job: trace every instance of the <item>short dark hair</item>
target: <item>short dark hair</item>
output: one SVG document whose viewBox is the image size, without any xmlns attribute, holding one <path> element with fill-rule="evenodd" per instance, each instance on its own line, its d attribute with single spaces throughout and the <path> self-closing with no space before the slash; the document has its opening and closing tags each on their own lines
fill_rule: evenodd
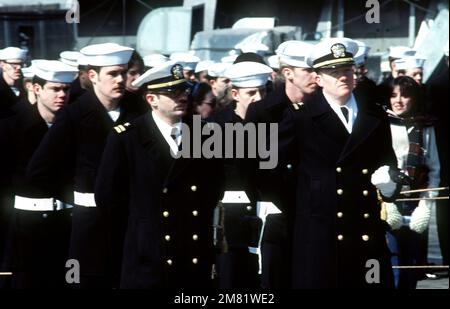
<svg viewBox="0 0 450 309">
<path fill-rule="evenodd" d="M 32 83 L 35 84 L 37 84 L 41 86 L 41 87 L 45 87 L 44 86 L 47 82 L 47 80 L 41 78 L 36 75 L 35 74 L 32 80 Z"/>
<path fill-rule="evenodd" d="M 139 67 L 139 72 L 142 74 L 145 68 L 145 67 L 143 59 L 139 53 L 135 50 L 132 54 L 130 59 L 128 63 L 128 69 L 136 65 Z"/>
<path fill-rule="evenodd" d="M 100 74 L 100 71 L 102 67 L 100 66 L 87 65 L 86 67 L 86 71 L 88 71 L 92 69 L 93 70 L 99 74 Z"/>
</svg>

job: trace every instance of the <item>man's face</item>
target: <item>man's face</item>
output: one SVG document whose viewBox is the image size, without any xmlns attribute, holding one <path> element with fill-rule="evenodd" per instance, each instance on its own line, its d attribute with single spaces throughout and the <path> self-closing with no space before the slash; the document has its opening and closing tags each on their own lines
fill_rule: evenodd
<svg viewBox="0 0 450 309">
<path fill-rule="evenodd" d="M 398 69 L 397 71 L 395 60 L 397 60 L 397 58 L 393 59 L 392 59 L 389 61 L 391 70 L 392 77 L 395 78 L 399 76 Z"/>
<path fill-rule="evenodd" d="M 392 110 L 396 115 L 401 116 L 405 116 L 408 114 L 412 107 L 412 101 L 410 97 L 406 97 L 401 94 L 399 86 L 395 86 L 392 92 L 390 100 Z"/>
<path fill-rule="evenodd" d="M 10 79 L 14 81 L 16 81 L 20 79 L 22 75 L 21 70 L 23 66 L 23 61 L 19 59 L 15 59 L 11 60 L 1 61 L 1 67 L 4 75 Z"/>
<path fill-rule="evenodd" d="M 192 82 L 196 81 L 195 71 L 193 70 L 183 70 L 183 74 L 185 79 Z"/>
<path fill-rule="evenodd" d="M 285 79 L 291 81 L 293 85 L 294 85 L 304 94 L 311 94 L 317 89 L 317 85 L 316 78 L 317 74 L 310 68 L 304 68 L 294 67 L 292 68 L 284 68 L 282 71 Z"/>
<path fill-rule="evenodd" d="M 46 82 L 43 87 L 38 84 L 34 84 L 34 90 L 37 98 L 37 102 L 43 106 L 52 113 L 56 113 L 65 103 L 68 92 L 70 88 L 70 84 L 64 83 Z"/>
<path fill-rule="evenodd" d="M 141 76 L 141 71 L 139 65 L 135 65 L 133 66 L 127 70 L 126 87 L 127 90 L 131 92 L 134 92 L 138 90 L 138 87 L 134 87 L 132 86 L 132 82 L 133 82 Z"/>
<path fill-rule="evenodd" d="M 247 108 L 249 104 L 260 100 L 264 98 L 266 94 L 266 90 L 265 86 L 260 86 L 262 87 L 240 88 L 233 88 L 231 91 L 232 97 L 237 103 L 237 104 L 241 105 L 246 108 Z"/>
<path fill-rule="evenodd" d="M 94 90 L 99 94 L 109 100 L 115 100 L 119 99 L 124 95 L 125 88 L 127 65 L 115 65 L 111 66 L 101 67 L 99 73 L 94 70 L 89 70 L 89 77 L 92 82 Z"/>
<path fill-rule="evenodd" d="M 319 86 L 323 88 L 323 92 L 329 95 L 334 98 L 339 99 L 346 99 L 351 93 L 354 87 L 354 70 L 352 66 L 345 66 L 332 69 L 321 69 L 319 74 L 317 76 L 317 82 Z"/>
<path fill-rule="evenodd" d="M 420 85 L 422 84 L 422 80 L 423 72 L 422 68 L 414 68 L 406 70 L 405 75 L 411 77 Z"/>
<path fill-rule="evenodd" d="M 188 102 L 188 96 L 190 92 L 190 88 L 182 88 L 176 89 L 170 89 L 170 91 L 159 91 L 152 94 L 147 94 L 146 97 L 147 102 L 151 105 L 153 111 L 158 114 L 161 118 L 165 120 L 169 123 L 174 123 L 178 121 L 186 114 Z"/>
<path fill-rule="evenodd" d="M 211 80 L 211 87 L 214 94 L 218 100 L 219 100 L 227 96 L 231 87 L 230 80 L 231 79 L 223 77 L 219 77 L 214 80 Z"/>
</svg>

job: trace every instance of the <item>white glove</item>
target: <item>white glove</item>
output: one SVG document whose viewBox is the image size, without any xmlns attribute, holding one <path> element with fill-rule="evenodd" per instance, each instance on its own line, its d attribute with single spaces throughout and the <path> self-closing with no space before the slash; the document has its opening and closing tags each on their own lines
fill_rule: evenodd
<svg viewBox="0 0 450 309">
<path fill-rule="evenodd" d="M 398 229 L 402 226 L 403 218 L 403 217 L 398 210 L 397 206 L 395 204 L 391 203 L 385 203 L 387 218 L 386 216 L 386 221 L 390 226 L 392 230 L 394 230 Z"/>
<path fill-rule="evenodd" d="M 381 193 L 383 196 L 388 197 L 392 197 L 397 187 L 396 183 L 391 180 L 389 173 L 389 166 L 386 165 L 379 168 L 372 174 L 371 179 L 372 184 L 377 187 L 377 188 Z"/>
<path fill-rule="evenodd" d="M 431 214 L 431 206 L 433 205 L 434 201 L 426 200 L 420 200 L 419 204 L 418 205 L 414 210 L 411 216 L 410 224 L 409 225 L 410 229 L 418 233 L 422 233 L 428 226 L 430 220 Z"/>
</svg>

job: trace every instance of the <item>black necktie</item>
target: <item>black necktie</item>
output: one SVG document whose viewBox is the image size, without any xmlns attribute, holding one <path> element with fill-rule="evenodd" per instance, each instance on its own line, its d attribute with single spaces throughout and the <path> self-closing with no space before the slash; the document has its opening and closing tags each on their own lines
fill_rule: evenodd
<svg viewBox="0 0 450 309">
<path fill-rule="evenodd" d="M 346 122 L 347 124 L 348 122 L 348 113 L 349 113 L 347 108 L 343 106 L 341 107 L 340 107 L 343 114 L 345 118 Z"/>
<path fill-rule="evenodd" d="M 171 131 L 171 136 L 175 142 L 178 147 L 178 143 L 177 139 L 179 135 L 179 129 L 177 127 L 173 127 Z"/>
</svg>

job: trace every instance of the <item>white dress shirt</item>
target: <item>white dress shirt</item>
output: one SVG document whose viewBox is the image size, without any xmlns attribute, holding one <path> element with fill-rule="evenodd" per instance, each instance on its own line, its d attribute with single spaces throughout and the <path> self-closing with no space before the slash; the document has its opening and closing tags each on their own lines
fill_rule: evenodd
<svg viewBox="0 0 450 309">
<path fill-rule="evenodd" d="M 157 114 L 152 111 L 152 116 L 158 128 L 166 141 L 170 147 L 171 150 L 175 155 L 178 154 L 179 148 L 178 148 L 181 142 L 181 129 L 182 125 L 181 122 L 179 122 L 172 126 L 167 123 L 160 118 L 159 118 Z M 176 135 L 175 141 L 171 135 L 174 128 L 176 128 L 177 132 L 177 137 Z"/>
<path fill-rule="evenodd" d="M 108 115 L 110 116 L 114 123 L 115 122 L 116 122 L 119 117 L 120 117 L 120 113 L 121 111 L 120 107 L 117 107 L 116 109 L 109 111 L 108 110 Z"/>
<path fill-rule="evenodd" d="M 335 102 L 325 93 L 323 93 L 326 99 L 330 106 L 333 110 L 338 116 L 341 121 L 344 125 L 347 130 L 351 135 L 352 131 L 352 128 L 355 121 L 358 113 L 358 109 L 355 98 L 354 97 L 352 93 L 348 101 L 344 105 L 340 105 L 336 102 Z M 344 106 L 348 109 L 348 122 L 347 122 L 343 113 L 340 108 Z"/>
</svg>

